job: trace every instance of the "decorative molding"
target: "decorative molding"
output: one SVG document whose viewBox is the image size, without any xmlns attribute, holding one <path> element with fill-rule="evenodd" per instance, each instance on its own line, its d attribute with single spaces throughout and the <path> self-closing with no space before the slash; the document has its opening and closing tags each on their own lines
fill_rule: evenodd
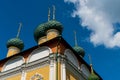
<svg viewBox="0 0 120 80">
<path fill-rule="evenodd" d="M 80 77 L 80 80 L 86 80 L 87 78 L 88 77 L 84 74 L 83 73 L 80 69 L 80 67 L 78 61 L 78 60 L 74 54 L 70 49 L 66 49 L 64 53 L 65 57 L 66 56 L 65 60 L 68 61 L 66 63 L 66 67 L 69 67 L 66 69 L 68 69 L 75 74 L 76 74 L 79 79 Z M 70 68 L 71 69 L 69 69 L 69 68 Z"/>
<path fill-rule="evenodd" d="M 64 53 L 65 56 L 66 54 L 67 59 L 73 63 L 71 64 L 73 64 L 77 67 L 79 67 L 79 63 L 78 60 L 74 54 L 70 49 L 66 49 Z"/>
<path fill-rule="evenodd" d="M 54 80 L 55 75 L 54 77 L 55 73 L 55 65 L 54 64 L 56 63 L 54 59 L 51 59 L 50 62 L 50 67 L 49 65 L 50 69 L 50 70 L 49 74 L 50 76 L 49 80 Z"/>
<path fill-rule="evenodd" d="M 82 64 L 80 67 L 80 69 L 84 75 L 87 75 L 85 76 L 89 77 L 91 73 L 90 72 L 86 65 Z"/>
<path fill-rule="evenodd" d="M 63 55 L 61 58 L 61 80 L 66 80 L 67 79 L 66 76 L 66 62 L 65 57 L 67 57 Z"/>
<path fill-rule="evenodd" d="M 56 80 L 56 65 L 57 55 L 55 54 L 51 54 L 49 55 L 50 65 L 50 70 L 49 74 L 50 76 L 49 80 Z"/>
<path fill-rule="evenodd" d="M 26 67 L 26 71 L 30 71 L 41 67 L 49 65 L 50 61 L 49 63 L 49 56 L 48 56 L 46 57 L 45 57 L 41 59 L 28 63 L 27 63 Z"/>
<path fill-rule="evenodd" d="M 43 80 L 43 78 L 40 74 L 36 73 L 36 74 L 32 76 L 30 80 Z"/>
<path fill-rule="evenodd" d="M 87 80 L 87 76 L 84 74 L 83 73 L 83 72 L 76 67 L 73 63 L 68 60 L 67 60 L 66 64 L 67 70 L 71 71 L 73 73 L 79 78 L 81 79 L 79 80 Z"/>
<path fill-rule="evenodd" d="M 32 62 L 32 61 L 36 61 L 37 59 L 36 60 L 31 60 L 31 57 L 34 56 L 35 54 L 39 54 L 40 55 L 40 57 L 39 56 L 37 56 L 39 60 L 40 58 L 43 58 L 50 55 L 49 54 L 51 54 L 52 53 L 52 50 L 49 47 L 45 46 L 40 47 L 32 51 L 32 53 L 29 56 L 27 61 L 27 63 Z M 42 51 L 48 51 L 48 52 L 46 52 L 46 54 L 45 53 L 44 54 L 41 53 Z M 41 57 L 41 56 L 43 56 Z M 42 55 L 41 54 L 42 54 Z M 47 54 L 47 55 L 46 55 Z M 34 58 L 33 59 L 34 59 Z M 30 60 L 31 60 L 31 61 Z"/>
<path fill-rule="evenodd" d="M 29 63 L 28 63 L 24 64 L 26 63 L 22 64 L 22 66 L 17 67 L 3 72 L 0 72 L 0 79 L 5 79 L 19 74 L 23 75 L 21 74 L 26 74 L 26 71 L 28 71 L 39 68 L 43 66 L 49 65 L 49 56 L 46 57 L 42 59 L 40 59 L 36 61 Z M 23 80 L 23 77 L 21 77 L 22 79 L 20 80 Z M 25 75 L 24 76 L 25 78 Z"/>
<path fill-rule="evenodd" d="M 25 80 L 26 74 L 27 72 L 41 67 L 47 66 L 49 65 L 50 70 L 49 77 L 50 75 L 49 80 L 56 80 L 56 60 L 60 62 L 61 64 L 61 80 L 66 80 L 66 71 L 68 70 L 72 72 L 78 77 L 79 77 L 80 80 L 83 79 L 81 80 L 86 80 L 87 78 L 87 76 L 77 67 L 69 60 L 68 61 L 68 57 L 65 56 L 67 55 L 63 55 L 59 54 L 58 55 L 54 54 L 50 53 L 52 54 L 48 54 L 50 55 L 45 57 L 32 62 L 21 64 L 23 65 L 18 67 L 2 72 L 0 72 L 0 79 L 4 79 L 3 80 L 10 77 L 20 74 L 22 75 L 21 80 Z"/>
<path fill-rule="evenodd" d="M 10 77 L 20 74 L 21 74 L 21 68 L 20 67 L 16 67 L 16 68 L 6 71 L 0 73 L 0 79 L 4 79 L 3 80 Z"/>
<path fill-rule="evenodd" d="M 26 80 L 26 63 L 24 63 L 21 67 L 21 80 Z"/>
<path fill-rule="evenodd" d="M 16 56 L 14 57 L 9 60 L 4 65 L 1 72 L 3 72 L 12 69 L 12 68 L 15 68 L 21 66 L 25 62 L 24 58 L 22 56 Z M 17 60 L 14 62 L 14 65 L 12 63 L 14 60 Z M 22 61 L 21 64 L 19 63 L 21 59 Z M 19 64 L 16 64 L 15 62 L 19 63 Z M 11 67 L 10 64 L 12 64 Z M 18 62 L 19 61 L 19 62 Z M 8 67 L 9 66 L 9 67 Z"/>
</svg>

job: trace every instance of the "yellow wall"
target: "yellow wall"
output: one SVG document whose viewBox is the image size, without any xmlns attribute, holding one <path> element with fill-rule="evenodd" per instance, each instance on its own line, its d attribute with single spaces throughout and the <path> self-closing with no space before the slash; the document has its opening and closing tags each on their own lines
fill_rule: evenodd
<svg viewBox="0 0 120 80">
<path fill-rule="evenodd" d="M 18 75 L 5 79 L 6 80 L 21 80 L 21 74 L 18 74 Z"/>
<path fill-rule="evenodd" d="M 28 71 L 26 75 L 26 80 L 30 80 L 30 78 L 34 76 L 36 73 L 40 74 L 43 78 L 43 80 L 49 80 L 49 66 L 45 66 L 34 70 Z"/>
<path fill-rule="evenodd" d="M 79 80 L 79 78 L 74 74 L 76 73 L 70 72 L 68 69 L 66 72 L 67 76 L 66 74 L 67 77 L 67 80 Z"/>
</svg>

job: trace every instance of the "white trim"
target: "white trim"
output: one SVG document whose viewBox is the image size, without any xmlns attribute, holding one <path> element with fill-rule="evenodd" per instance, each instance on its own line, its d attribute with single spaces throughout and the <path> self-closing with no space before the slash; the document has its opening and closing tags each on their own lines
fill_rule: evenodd
<svg viewBox="0 0 120 80">
<path fill-rule="evenodd" d="M 12 58 L 7 61 L 4 65 L 1 71 L 2 72 L 6 71 L 5 68 L 7 64 L 15 59 L 20 59 L 21 58 L 23 62 L 21 65 L 25 62 L 25 60 L 23 56 L 16 56 Z M 16 67 L 18 67 L 17 65 Z M 14 68 L 15 68 L 15 67 L 14 66 Z M 8 70 L 9 70 L 9 69 L 8 68 Z"/>
<path fill-rule="evenodd" d="M 22 72 L 21 70 L 21 80 L 26 80 L 26 63 L 22 65 L 21 68 Z"/>
<path fill-rule="evenodd" d="M 54 78 L 55 72 L 54 71 L 55 67 L 54 64 L 54 60 L 50 60 L 50 70 L 49 74 L 50 76 L 49 80 L 56 80 Z"/>
<path fill-rule="evenodd" d="M 66 80 L 66 69 L 65 62 L 62 62 L 61 67 L 61 80 Z"/>
<path fill-rule="evenodd" d="M 64 53 L 65 56 L 67 56 L 67 58 L 71 63 L 72 61 L 72 65 L 73 63 L 78 69 L 79 67 L 79 63 L 77 58 L 74 54 L 70 49 L 66 49 Z"/>
<path fill-rule="evenodd" d="M 25 70 L 22 70 L 21 80 L 26 80 L 26 74 Z"/>
<path fill-rule="evenodd" d="M 56 61 L 54 59 L 54 80 L 56 80 Z"/>
<path fill-rule="evenodd" d="M 0 75 L 0 80 L 3 79 L 3 80 L 9 77 L 13 76 L 17 74 L 21 74 L 21 75 L 23 74 L 21 73 L 26 74 L 28 71 L 32 71 L 32 70 L 40 68 L 44 66 L 49 66 L 49 56 L 46 57 L 46 58 L 33 62 L 25 64 L 22 64 L 22 66 L 19 66 L 15 68 L 11 69 L 7 71 L 1 72 Z M 24 69 L 26 73 L 22 72 L 22 69 L 23 71 Z M 26 77 L 26 75 L 23 77 L 25 78 Z M 21 78 L 20 80 L 22 80 Z M 25 79 L 25 80 L 26 80 L 27 79 Z"/>
<path fill-rule="evenodd" d="M 85 64 L 81 64 L 80 69 L 84 75 L 86 75 L 88 78 L 90 76 L 90 72 L 86 65 Z"/>
<path fill-rule="evenodd" d="M 73 73 L 79 78 L 81 79 L 79 80 L 87 80 L 89 78 L 80 70 L 78 70 L 78 68 L 76 66 L 72 65 L 73 64 L 69 61 L 67 61 L 66 66 L 67 68 L 66 69 Z"/>
<path fill-rule="evenodd" d="M 2 79 L 4 80 L 8 78 L 12 77 L 20 74 L 21 75 L 21 72 L 19 67 L 14 70 L 11 69 L 11 70 L 5 71 L 5 72 L 2 72 L 0 73 L 0 79 Z M 12 71 L 11 71 L 12 70 Z"/>
<path fill-rule="evenodd" d="M 56 80 L 56 54 L 51 54 L 50 56 L 49 54 L 50 65 L 49 63 L 50 68 L 49 75 L 50 75 L 49 80 Z"/>
<path fill-rule="evenodd" d="M 43 47 L 40 47 L 32 51 L 32 52 L 29 56 L 27 60 L 27 62 L 28 64 L 33 54 L 34 56 L 35 52 L 37 55 L 37 51 L 38 52 L 41 50 L 48 50 L 48 54 L 50 54 L 52 53 L 52 51 L 49 47 L 45 46 L 41 46 Z M 49 56 L 50 55 L 48 55 L 48 56 Z"/>
</svg>

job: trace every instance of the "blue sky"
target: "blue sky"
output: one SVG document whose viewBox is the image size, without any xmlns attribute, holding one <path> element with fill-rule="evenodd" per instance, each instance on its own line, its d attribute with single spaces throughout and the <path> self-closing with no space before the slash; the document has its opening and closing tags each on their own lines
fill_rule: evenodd
<svg viewBox="0 0 120 80">
<path fill-rule="evenodd" d="M 120 15 L 118 10 L 120 7 L 116 4 L 120 2 L 117 0 L 114 2 L 111 0 L 110 1 L 106 0 L 106 2 L 102 0 L 93 2 L 93 0 L 64 0 L 35 0 L 1 0 L 0 3 L 0 54 L 0 59 L 1 59 L 5 58 L 7 53 L 6 42 L 10 39 L 16 37 L 18 29 L 19 23 L 20 22 L 24 23 L 20 34 L 20 38 L 24 41 L 25 46 L 24 50 L 25 50 L 36 45 L 38 45 L 37 44 L 34 39 L 33 34 L 34 31 L 37 26 L 42 23 L 47 21 L 48 8 L 49 6 L 52 10 L 52 5 L 56 5 L 56 19 L 62 23 L 64 27 L 63 36 L 66 41 L 72 46 L 74 46 L 74 36 L 73 32 L 75 29 L 77 33 L 78 45 L 84 48 L 86 54 L 84 58 L 87 63 L 89 63 L 88 56 L 86 55 L 90 54 L 92 57 L 93 67 L 100 76 L 105 80 L 119 80 L 120 68 L 119 69 L 120 63 L 120 40 L 119 36 L 120 26 L 119 24 L 120 20 L 119 21 Z M 113 7 L 109 6 L 112 2 L 113 3 Z M 115 24 L 114 26 L 112 25 Z"/>
</svg>

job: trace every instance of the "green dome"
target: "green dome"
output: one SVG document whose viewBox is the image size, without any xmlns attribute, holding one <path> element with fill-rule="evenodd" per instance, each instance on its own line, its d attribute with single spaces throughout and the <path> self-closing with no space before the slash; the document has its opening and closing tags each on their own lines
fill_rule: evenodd
<svg viewBox="0 0 120 80">
<path fill-rule="evenodd" d="M 46 26 L 45 22 L 44 24 L 40 24 L 35 30 L 34 33 L 34 37 L 36 41 L 37 42 L 39 41 L 37 40 L 41 37 L 45 36 L 45 31 L 44 30 Z"/>
<path fill-rule="evenodd" d="M 45 32 L 50 29 L 55 29 L 59 31 L 61 35 L 63 28 L 63 27 L 61 23 L 55 20 L 51 20 L 46 23 Z"/>
<path fill-rule="evenodd" d="M 37 43 L 39 41 L 37 40 L 41 37 L 45 36 L 46 35 L 46 31 L 50 29 L 57 29 L 60 33 L 61 34 L 63 29 L 62 24 L 59 22 L 55 20 L 51 20 L 47 22 L 39 25 L 35 30 L 34 33 L 34 37 Z"/>
<path fill-rule="evenodd" d="M 72 48 L 81 56 L 84 57 L 85 54 L 84 49 L 78 46 L 76 46 Z"/>
<path fill-rule="evenodd" d="M 99 78 L 96 74 L 92 73 L 91 74 L 88 78 L 88 80 L 99 80 Z"/>
<path fill-rule="evenodd" d="M 8 40 L 7 44 L 7 48 L 11 47 L 9 46 L 14 46 L 20 49 L 21 51 L 24 47 L 24 45 L 23 41 L 18 38 L 13 38 L 9 40 Z"/>
</svg>

